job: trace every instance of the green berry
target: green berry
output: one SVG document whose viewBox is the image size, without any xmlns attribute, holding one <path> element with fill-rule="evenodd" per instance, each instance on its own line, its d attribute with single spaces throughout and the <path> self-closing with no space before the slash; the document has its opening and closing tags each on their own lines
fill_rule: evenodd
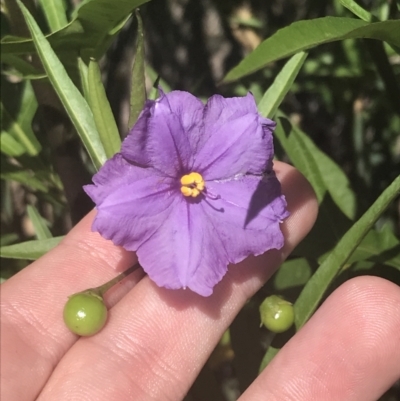
<svg viewBox="0 0 400 401">
<path fill-rule="evenodd" d="M 266 298 L 260 306 L 259 311 L 260 309 L 261 320 L 262 324 L 269 330 L 275 333 L 281 333 L 289 329 L 293 325 L 294 321 L 294 309 L 292 304 L 281 297 L 276 295 L 271 296 Z"/>
<path fill-rule="evenodd" d="M 69 297 L 69 299 L 65 305 L 63 315 L 64 321 L 67 327 L 74 333 L 81 336 L 90 336 L 95 334 L 103 328 L 107 319 L 108 312 L 101 296 L 98 295 L 91 291 L 75 294 Z"/>
</svg>

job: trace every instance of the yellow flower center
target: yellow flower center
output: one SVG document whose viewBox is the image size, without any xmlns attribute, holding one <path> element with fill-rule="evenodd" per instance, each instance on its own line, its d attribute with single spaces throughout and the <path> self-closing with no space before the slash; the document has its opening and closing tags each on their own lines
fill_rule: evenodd
<svg viewBox="0 0 400 401">
<path fill-rule="evenodd" d="M 191 196 L 192 197 L 197 197 L 203 191 L 205 187 L 205 183 L 201 174 L 196 172 L 192 172 L 189 174 L 185 175 L 180 179 L 181 187 L 180 189 L 183 195 L 187 197 Z"/>
</svg>

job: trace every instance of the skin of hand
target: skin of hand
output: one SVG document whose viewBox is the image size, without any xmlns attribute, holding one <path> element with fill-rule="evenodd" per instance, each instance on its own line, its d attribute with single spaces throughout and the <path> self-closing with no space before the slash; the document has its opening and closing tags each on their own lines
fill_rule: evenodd
<svg viewBox="0 0 400 401">
<path fill-rule="evenodd" d="M 212 296 L 205 298 L 186 290 L 174 291 L 158 288 L 139 269 L 106 294 L 106 302 L 110 308 L 108 321 L 103 330 L 93 337 L 79 338 L 70 332 L 63 323 L 62 310 L 69 295 L 104 283 L 137 262 L 135 254 L 115 246 L 90 230 L 94 212 L 85 217 L 66 237 L 60 245 L 3 284 L 1 302 L 1 399 L 9 401 L 64 401 L 68 400 L 91 401 L 143 401 L 175 401 L 182 400 L 223 333 L 246 302 L 265 282 L 311 228 L 316 218 L 317 204 L 313 191 L 303 176 L 290 166 L 276 162 L 275 168 L 288 202 L 291 215 L 282 225 L 286 240 L 284 248 L 251 258 L 229 268 L 227 275 L 216 287 Z M 400 291 L 397 285 L 379 278 L 365 276 L 348 281 L 333 293 L 308 322 L 284 347 L 241 397 L 239 401 L 318 400 L 365 401 L 378 399 L 400 376 Z"/>
</svg>

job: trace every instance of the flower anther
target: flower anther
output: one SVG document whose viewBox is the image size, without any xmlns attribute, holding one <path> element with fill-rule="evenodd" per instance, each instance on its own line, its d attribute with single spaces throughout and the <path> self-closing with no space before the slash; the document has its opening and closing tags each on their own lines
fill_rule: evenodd
<svg viewBox="0 0 400 401">
<path fill-rule="evenodd" d="M 203 178 L 200 173 L 195 172 L 191 172 L 190 174 L 185 175 L 180 179 L 181 187 L 180 189 L 183 195 L 187 197 L 191 196 L 192 197 L 197 197 L 203 191 L 205 187 L 205 183 Z"/>
</svg>

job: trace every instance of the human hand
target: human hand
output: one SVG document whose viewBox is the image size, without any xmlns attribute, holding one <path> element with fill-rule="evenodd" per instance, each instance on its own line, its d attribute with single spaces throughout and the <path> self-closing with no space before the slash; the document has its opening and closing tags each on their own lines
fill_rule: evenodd
<svg viewBox="0 0 400 401">
<path fill-rule="evenodd" d="M 182 400 L 223 333 L 247 300 L 259 289 L 311 228 L 316 216 L 317 205 L 312 190 L 302 176 L 290 166 L 276 162 L 275 168 L 288 202 L 291 215 L 282 225 L 286 240 L 285 247 L 230 267 L 226 277 L 215 287 L 213 296 L 205 298 L 186 290 L 173 291 L 159 288 L 138 270 L 108 292 L 105 297 L 110 309 L 108 322 L 102 331 L 93 337 L 78 338 L 65 327 L 62 318 L 62 310 L 69 295 L 105 282 L 137 261 L 135 255 L 111 244 L 89 229 L 95 212 L 91 213 L 76 226 L 59 246 L 2 285 L 1 370 L 2 374 L 1 399 L 9 401 L 119 400 Z M 376 400 L 400 375 L 400 289 L 395 285 L 379 278 L 363 277 L 349 281 L 332 294 L 300 332 L 294 336 L 242 396 L 239 401 L 278 400 L 325 400 L 361 401 Z"/>
</svg>

